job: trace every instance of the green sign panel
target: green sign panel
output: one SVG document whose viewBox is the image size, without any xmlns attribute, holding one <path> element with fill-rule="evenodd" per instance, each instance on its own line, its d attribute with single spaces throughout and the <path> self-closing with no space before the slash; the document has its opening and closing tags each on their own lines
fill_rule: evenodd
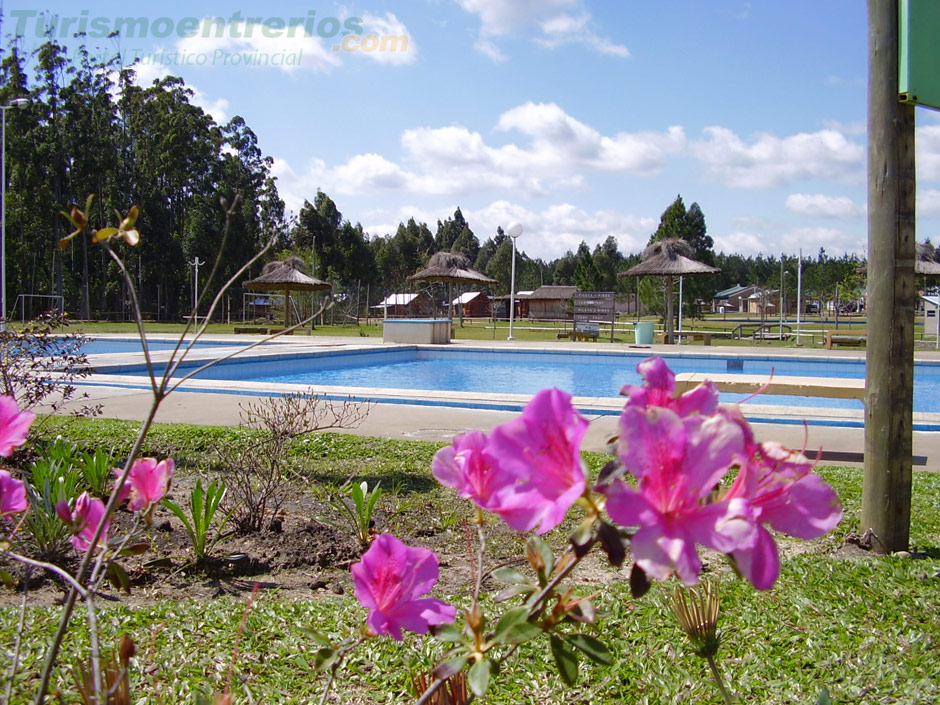
<svg viewBox="0 0 940 705">
<path fill-rule="evenodd" d="M 940 0 L 899 0 L 899 98 L 902 102 L 940 109 Z"/>
</svg>

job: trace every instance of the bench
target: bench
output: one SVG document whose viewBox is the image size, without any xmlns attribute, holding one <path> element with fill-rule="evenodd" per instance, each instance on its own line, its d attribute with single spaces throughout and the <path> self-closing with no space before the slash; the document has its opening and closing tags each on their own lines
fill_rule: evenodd
<svg viewBox="0 0 940 705">
<path fill-rule="evenodd" d="M 762 394 L 821 397 L 865 400 L 865 379 L 788 376 L 774 376 L 770 378 L 766 375 L 691 373 L 676 373 L 675 388 L 677 393 L 683 393 L 697 386 L 706 380 L 714 383 L 721 392 L 742 393 L 754 393 L 760 390 Z"/>
<path fill-rule="evenodd" d="M 590 339 L 597 342 L 599 336 L 600 328 L 599 324 L 586 322 L 576 322 L 571 337 L 575 341 L 581 340 L 586 341 Z"/>
<path fill-rule="evenodd" d="M 866 346 L 867 338 L 867 330 L 847 330 L 831 330 L 827 332 L 826 349 L 831 350 L 834 345 L 855 345 Z"/>
<path fill-rule="evenodd" d="M 703 345 L 710 346 L 711 344 L 712 335 L 710 332 L 696 331 L 674 331 L 673 335 L 676 339 L 687 338 L 695 340 L 703 340 Z M 659 335 L 660 344 L 666 344 L 668 337 L 667 333 L 665 331 Z"/>
<path fill-rule="evenodd" d="M 269 331 L 268 327 L 260 326 L 234 326 L 234 333 L 239 334 L 261 334 L 266 335 Z"/>
</svg>

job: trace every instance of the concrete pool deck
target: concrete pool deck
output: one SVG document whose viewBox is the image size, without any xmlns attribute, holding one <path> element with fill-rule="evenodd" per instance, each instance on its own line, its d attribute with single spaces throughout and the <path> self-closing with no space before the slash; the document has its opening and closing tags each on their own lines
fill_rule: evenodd
<svg viewBox="0 0 940 705">
<path fill-rule="evenodd" d="M 384 401 L 374 406 L 362 425 L 346 432 L 392 438 L 449 441 L 456 433 L 471 429 L 489 430 L 519 414 L 514 411 L 405 403 L 418 396 L 413 390 L 383 390 L 378 394 Z M 823 461 L 840 464 L 858 464 L 864 444 L 863 429 L 828 425 L 802 426 L 803 418 L 821 421 L 862 420 L 862 410 L 800 409 L 772 406 L 772 397 L 767 396 L 767 404 L 747 403 L 744 408 L 747 418 L 775 419 L 777 423 L 753 423 L 759 440 L 776 440 L 792 448 L 824 449 Z M 258 386 L 225 381 L 201 380 L 165 398 L 156 421 L 212 425 L 238 425 L 240 404 L 265 397 L 265 391 L 289 391 L 291 385 L 267 385 L 262 392 L 254 393 Z M 781 357 L 813 355 L 828 359 L 864 359 L 864 351 L 829 351 L 813 348 L 667 346 L 663 345 L 641 346 L 593 343 L 457 340 L 448 347 L 585 352 L 589 351 L 660 354 L 693 354 L 720 357 L 745 354 Z M 145 380 L 118 375 L 94 376 L 94 384 L 80 387 L 90 398 L 65 405 L 63 412 L 89 402 L 101 404 L 104 417 L 131 420 L 144 420 L 153 395 L 138 386 Z M 277 343 L 251 353 L 270 355 L 316 351 L 392 347 L 378 339 L 300 336 L 279 338 Z M 584 444 L 587 450 L 603 451 L 607 439 L 617 433 L 617 416 L 611 413 L 622 406 L 620 399 L 607 400 L 576 398 L 575 403 L 592 422 Z M 914 435 L 915 468 L 940 470 L 940 432 L 916 431 Z M 478 407 L 520 403 L 519 395 L 463 393 L 467 402 Z M 93 356 L 92 364 L 104 366 L 140 363 L 140 354 L 115 353 Z M 234 346 L 243 346 L 261 338 L 212 335 L 211 340 L 230 340 Z M 194 352 L 192 359 L 214 359 L 225 352 L 218 347 Z M 451 398 L 455 393 L 438 392 L 420 395 L 429 404 Z M 916 351 L 917 360 L 940 361 L 940 351 Z M 316 391 L 343 396 L 344 388 L 324 388 Z M 155 363 L 166 360 L 169 352 L 153 352 Z M 242 387 L 236 396 L 220 390 Z M 915 423 L 919 417 L 940 417 L 936 414 L 915 414 Z"/>
</svg>

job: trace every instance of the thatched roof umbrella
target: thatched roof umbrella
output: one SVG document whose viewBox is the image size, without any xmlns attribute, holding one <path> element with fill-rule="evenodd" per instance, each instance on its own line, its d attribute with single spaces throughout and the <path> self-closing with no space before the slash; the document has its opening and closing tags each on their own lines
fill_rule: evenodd
<svg viewBox="0 0 940 705">
<path fill-rule="evenodd" d="M 440 251 L 432 255 L 429 260 L 426 268 L 407 278 L 408 281 L 431 281 L 446 282 L 448 286 L 448 306 L 449 318 L 453 319 L 452 310 L 453 302 L 452 287 L 453 283 L 478 284 L 495 284 L 497 281 L 471 268 L 468 258 L 462 253 Z"/>
<path fill-rule="evenodd" d="M 620 272 L 617 276 L 665 276 L 666 296 L 666 310 L 665 321 L 667 340 L 669 344 L 674 343 L 673 313 L 674 307 L 673 298 L 673 277 L 717 273 L 719 269 L 691 259 L 692 248 L 686 241 L 679 238 L 670 238 L 655 242 L 646 248 L 642 254 L 642 260 L 639 264 L 624 272 Z"/>
<path fill-rule="evenodd" d="M 278 291 L 283 290 L 285 294 L 285 328 L 289 328 L 290 312 L 290 291 L 319 291 L 332 289 L 330 284 L 305 274 L 303 260 L 297 257 L 290 257 L 285 260 L 269 262 L 263 267 L 261 275 L 244 283 L 246 289 L 266 291 Z"/>
<path fill-rule="evenodd" d="M 915 274 L 927 276 L 933 276 L 940 275 L 940 264 L 934 260 L 934 248 L 930 245 L 926 243 L 917 243 L 917 256 L 915 262 Z"/>
</svg>

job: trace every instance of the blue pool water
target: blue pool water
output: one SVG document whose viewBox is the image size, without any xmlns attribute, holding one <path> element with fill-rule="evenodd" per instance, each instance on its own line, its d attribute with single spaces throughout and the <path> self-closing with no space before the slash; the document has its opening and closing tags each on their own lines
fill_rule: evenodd
<svg viewBox="0 0 940 705">
<path fill-rule="evenodd" d="M 595 397 L 617 397 L 623 384 L 642 384 L 635 370 L 637 363 L 646 358 L 646 354 L 623 354 L 466 350 L 437 350 L 399 348 L 391 350 L 333 352 L 308 355 L 227 361 L 200 374 L 199 378 L 285 384 L 342 386 L 362 390 L 362 394 L 379 393 L 382 388 L 453 391 L 511 393 L 530 395 L 546 387 L 558 387 L 576 396 Z M 725 374 L 734 373 L 763 376 L 808 376 L 864 378 L 864 362 L 847 360 L 802 360 L 791 358 L 716 358 L 688 355 L 667 358 L 673 371 Z M 915 366 L 915 411 L 940 412 L 940 365 L 924 364 Z M 754 403 L 791 406 L 863 409 L 859 400 L 767 395 Z M 741 401 L 742 395 L 722 394 L 722 401 Z"/>
</svg>

